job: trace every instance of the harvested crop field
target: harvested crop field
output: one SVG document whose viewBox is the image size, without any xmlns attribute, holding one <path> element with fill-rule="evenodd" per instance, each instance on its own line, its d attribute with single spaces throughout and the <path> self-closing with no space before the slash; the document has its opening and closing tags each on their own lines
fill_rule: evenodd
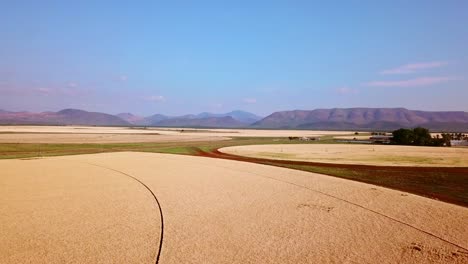
<svg viewBox="0 0 468 264">
<path fill-rule="evenodd" d="M 334 136 L 333 138 L 337 139 L 350 140 L 369 140 L 371 136 L 372 135 L 351 135 L 347 136 Z"/>
<path fill-rule="evenodd" d="M 0 143 L 17 143 L 20 141 L 26 143 L 80 143 L 81 138 L 91 139 L 94 142 L 104 143 L 121 142 L 157 142 L 171 140 L 199 140 L 201 139 L 210 140 L 217 137 L 225 138 L 232 137 L 287 137 L 291 136 L 296 137 L 310 137 L 330 135 L 345 135 L 352 132 L 340 131 L 291 130 L 265 130 L 243 129 L 200 129 L 188 128 L 128 127 L 97 127 L 75 126 L 0 126 Z"/>
<path fill-rule="evenodd" d="M 239 146 L 229 147 L 220 149 L 221 152 L 236 155 L 259 158 L 277 159 L 327 163 L 344 164 L 378 165 L 379 166 L 418 166 L 441 167 L 468 167 L 468 148 L 430 147 L 401 146 L 379 145 L 362 145 L 340 144 L 296 144 L 294 145 L 261 145 Z"/>
<path fill-rule="evenodd" d="M 466 263 L 468 259 L 468 230 L 464 224 L 468 218 L 468 209 L 458 206 L 376 186 L 306 172 L 236 161 L 187 156 L 147 153 L 122 152 L 25 160 L 0 160 L 2 195 L 0 199 L 0 220 L 2 224 L 0 231 L 0 263 L 184 263 L 448 263 Z"/>
<path fill-rule="evenodd" d="M 226 140 L 230 138 L 219 136 L 180 135 L 163 135 L 156 133 L 151 134 L 149 133 L 136 133 L 138 134 L 120 133 L 115 134 L 107 133 L 97 134 L 87 133 L 83 134 L 77 133 L 5 133 L 0 135 L 0 143 L 46 143 L 48 144 L 61 143 L 139 143 L 150 142 L 148 143 L 157 142 L 181 142 L 204 141 L 211 141 Z"/>
</svg>

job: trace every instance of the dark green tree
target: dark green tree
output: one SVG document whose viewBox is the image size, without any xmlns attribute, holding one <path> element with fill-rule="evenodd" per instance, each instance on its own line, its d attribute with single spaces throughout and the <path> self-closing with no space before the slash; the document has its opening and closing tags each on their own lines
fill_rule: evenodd
<svg viewBox="0 0 468 264">
<path fill-rule="evenodd" d="M 414 132 L 412 131 L 414 130 L 401 128 L 392 132 L 393 136 L 392 140 L 391 140 L 393 144 L 402 145 L 412 145 L 414 140 Z"/>
<path fill-rule="evenodd" d="M 417 127 L 413 129 L 413 145 L 421 146 L 430 145 L 431 145 L 432 138 L 430 134 L 428 129 L 421 127 Z"/>
<path fill-rule="evenodd" d="M 449 141 L 453 138 L 452 137 L 449 133 L 442 133 L 441 136 L 443 140 L 443 144 L 445 144 L 445 146 L 451 146 L 451 142 Z"/>
<path fill-rule="evenodd" d="M 443 138 L 442 139 L 438 133 L 436 136 L 432 138 L 430 145 L 431 146 L 444 146 L 445 142 Z"/>
</svg>

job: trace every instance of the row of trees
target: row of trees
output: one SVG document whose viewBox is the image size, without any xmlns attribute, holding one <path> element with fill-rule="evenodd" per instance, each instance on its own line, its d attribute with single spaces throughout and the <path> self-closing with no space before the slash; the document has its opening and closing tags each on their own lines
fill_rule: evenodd
<svg viewBox="0 0 468 264">
<path fill-rule="evenodd" d="M 403 145 L 428 146 L 451 146 L 450 140 L 455 138 L 451 135 L 456 135 L 455 139 L 459 136 L 455 134 L 443 133 L 434 137 L 431 136 L 428 129 L 421 127 L 417 127 L 413 129 L 406 129 L 402 128 L 392 132 L 393 136 L 391 140 L 392 144 Z M 460 136 L 463 138 L 463 135 Z"/>
<path fill-rule="evenodd" d="M 464 140 L 468 141 L 468 134 L 460 133 L 447 133 L 446 136 L 450 137 L 451 140 Z M 443 133 L 442 135 L 444 135 Z"/>
<path fill-rule="evenodd" d="M 375 135 L 384 135 L 384 136 L 388 133 L 384 132 L 373 132 L 370 134 L 374 136 Z"/>
</svg>

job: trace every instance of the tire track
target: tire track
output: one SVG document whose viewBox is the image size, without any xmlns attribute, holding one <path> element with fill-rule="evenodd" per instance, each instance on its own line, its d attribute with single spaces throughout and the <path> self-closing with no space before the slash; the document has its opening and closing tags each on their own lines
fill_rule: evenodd
<svg viewBox="0 0 468 264">
<path fill-rule="evenodd" d="M 228 170 L 252 174 L 264 178 L 280 182 L 287 184 L 323 195 L 340 201 L 348 204 L 362 209 L 385 218 L 391 221 L 398 223 L 432 237 L 446 243 L 451 245 L 468 253 L 468 248 L 457 244 L 435 234 L 424 230 L 411 224 L 377 211 L 339 197 L 302 185 L 292 182 L 287 181 L 264 175 L 250 171 L 245 171 L 223 166 L 218 166 Z M 224 159 L 225 158 L 211 157 L 212 158 Z M 260 164 L 266 166 L 270 166 L 272 165 Z M 239 162 L 245 162 L 244 160 Z"/>
<path fill-rule="evenodd" d="M 111 168 L 101 165 L 87 162 L 83 162 L 75 161 L 76 162 L 82 163 L 101 168 L 116 172 L 122 175 L 132 179 L 137 182 L 149 191 L 155 200 L 159 210 L 161 222 L 161 229 L 160 236 L 159 245 L 156 256 L 155 263 L 156 264 L 160 263 L 159 262 L 160 257 L 162 249 L 163 240 L 164 232 L 164 221 L 161 204 L 160 203 L 158 199 L 152 190 L 143 182 L 137 178 L 127 173 Z"/>
</svg>

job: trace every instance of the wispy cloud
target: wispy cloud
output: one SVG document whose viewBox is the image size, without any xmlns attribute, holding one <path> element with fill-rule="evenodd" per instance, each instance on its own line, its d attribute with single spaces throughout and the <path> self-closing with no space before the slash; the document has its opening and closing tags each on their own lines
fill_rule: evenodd
<svg viewBox="0 0 468 264">
<path fill-rule="evenodd" d="M 359 90 L 348 87 L 340 87 L 335 90 L 338 94 L 342 95 L 346 95 L 355 94 L 359 93 Z"/>
<path fill-rule="evenodd" d="M 33 89 L 33 92 L 35 92 L 41 95 L 49 95 L 55 92 L 54 90 L 47 88 L 40 87 L 42 88 L 37 88 Z"/>
<path fill-rule="evenodd" d="M 257 100 L 254 98 L 244 98 L 242 101 L 245 103 L 249 104 L 253 104 L 257 103 Z"/>
<path fill-rule="evenodd" d="M 119 78 L 120 81 L 124 82 L 128 80 L 128 76 L 126 75 L 120 75 Z"/>
<path fill-rule="evenodd" d="M 222 108 L 223 106 L 223 104 L 221 103 L 216 103 L 211 106 L 214 108 Z"/>
<path fill-rule="evenodd" d="M 4 87 L 0 87 L 0 96 L 53 96 L 57 97 L 64 96 L 88 96 L 93 92 L 88 89 L 81 89 L 68 87 L 64 88 L 50 87 L 23 87 L 14 85 L 12 86 Z"/>
<path fill-rule="evenodd" d="M 404 80 L 388 81 L 376 81 L 370 82 L 365 84 L 365 86 L 376 87 L 417 87 L 428 86 L 447 82 L 457 80 L 459 79 L 455 77 L 448 77 L 444 76 L 446 77 L 424 77 Z"/>
<path fill-rule="evenodd" d="M 32 92 L 33 91 L 29 90 L 26 92 L 23 90 L 18 89 L 9 87 L 0 87 L 0 97 L 15 96 L 26 96 L 32 94 Z"/>
<path fill-rule="evenodd" d="M 443 67 L 449 64 L 445 61 L 431 61 L 433 62 L 428 62 L 414 63 L 403 65 L 392 69 L 388 69 L 380 72 L 381 74 L 386 75 L 405 74 L 416 73 L 425 70 Z"/>
<path fill-rule="evenodd" d="M 152 102 L 163 102 L 167 99 L 163 96 L 161 95 L 154 95 L 150 96 L 144 97 L 144 100 Z"/>
</svg>

